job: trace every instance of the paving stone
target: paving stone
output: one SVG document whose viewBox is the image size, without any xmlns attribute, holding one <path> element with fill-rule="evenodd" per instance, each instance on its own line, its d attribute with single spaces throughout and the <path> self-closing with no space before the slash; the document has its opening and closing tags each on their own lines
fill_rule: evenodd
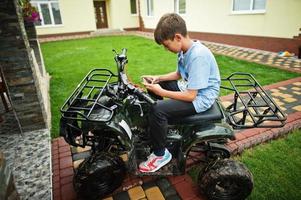
<svg viewBox="0 0 301 200">
<path fill-rule="evenodd" d="M 294 83 L 292 84 L 294 85 L 301 86 L 301 82 L 296 82 Z"/>
<path fill-rule="evenodd" d="M 280 96 L 283 98 L 291 98 L 293 96 L 289 94 L 281 94 Z"/>
<path fill-rule="evenodd" d="M 293 98 L 285 98 L 284 101 L 290 103 L 297 101 L 297 99 Z"/>
<path fill-rule="evenodd" d="M 293 90 L 300 91 L 301 89 L 300 87 L 292 87 Z"/>
<path fill-rule="evenodd" d="M 129 194 L 125 191 L 118 193 L 113 195 L 113 199 L 116 200 L 130 200 Z"/>
<path fill-rule="evenodd" d="M 274 92 L 275 93 L 280 91 L 277 89 L 271 89 L 270 91 Z"/>
<path fill-rule="evenodd" d="M 104 198 L 103 200 L 113 200 L 113 197 L 106 197 L 108 198 Z"/>
<path fill-rule="evenodd" d="M 293 109 L 297 111 L 301 111 L 301 105 L 293 107 Z"/>
<path fill-rule="evenodd" d="M 169 200 L 181 200 L 181 198 L 177 195 L 174 195 L 170 196 L 164 199 Z"/>
<path fill-rule="evenodd" d="M 155 187 L 157 186 L 155 181 L 150 181 L 145 183 L 144 184 L 143 182 L 142 187 L 144 191 L 150 188 Z"/>
<path fill-rule="evenodd" d="M 145 191 L 146 196 L 148 200 L 164 200 L 164 196 L 163 195 L 158 187 L 154 187 L 150 188 L 146 190 Z"/>
<path fill-rule="evenodd" d="M 129 189 L 128 192 L 129 196 L 131 200 L 138 200 L 144 198 L 145 198 L 145 194 L 141 186 L 136 186 L 136 187 Z"/>
<path fill-rule="evenodd" d="M 67 183 L 69 184 L 62 185 L 61 190 L 62 191 L 61 194 L 62 200 L 74 200 L 78 199 L 76 197 L 76 193 L 73 187 L 73 184 L 71 183 Z"/>
<path fill-rule="evenodd" d="M 171 186 L 169 187 L 163 191 L 162 189 L 161 192 L 165 198 L 168 198 L 172 196 L 177 196 L 177 191 Z"/>
<path fill-rule="evenodd" d="M 159 178 L 161 179 L 157 179 L 156 183 L 158 187 L 159 187 L 161 191 L 164 191 L 170 187 L 171 185 L 167 179 L 165 178 Z"/>
<path fill-rule="evenodd" d="M 175 187 L 179 195 L 182 199 L 190 199 L 194 197 L 199 195 L 198 189 L 196 185 L 192 186 L 191 184 L 187 184 L 186 180 L 185 182 L 183 182 L 179 184 L 175 185 Z"/>
<path fill-rule="evenodd" d="M 59 165 L 60 165 L 60 169 L 63 169 L 68 168 L 73 166 L 72 161 L 72 160 L 71 156 L 67 157 L 60 158 Z"/>
</svg>

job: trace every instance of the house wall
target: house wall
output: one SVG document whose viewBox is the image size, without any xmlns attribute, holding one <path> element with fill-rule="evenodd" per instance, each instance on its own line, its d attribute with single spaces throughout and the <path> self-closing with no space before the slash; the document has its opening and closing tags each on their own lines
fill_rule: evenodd
<svg viewBox="0 0 301 200">
<path fill-rule="evenodd" d="M 110 25 L 109 27 L 113 29 L 119 29 L 134 28 L 138 28 L 139 26 L 138 17 L 138 13 L 137 15 L 133 15 L 131 14 L 130 5 L 130 0 L 110 0 L 110 6 L 108 10 L 109 10 L 110 14 Z M 138 11 L 138 5 L 137 7 L 137 13 Z"/>
<path fill-rule="evenodd" d="M 39 36 L 55 34 L 55 35 L 71 33 L 84 33 L 91 32 L 96 30 L 96 23 L 94 13 L 94 9 L 93 0 L 78 0 L 74 1 L 68 0 L 59 0 L 59 6 L 63 24 L 62 25 L 47 27 L 37 27 L 37 33 Z M 130 12 L 130 0 L 106 0 L 106 6 L 108 22 L 108 28 L 113 29 L 134 28 L 138 28 L 139 25 L 138 20 L 138 15 L 132 15 Z"/>
<path fill-rule="evenodd" d="M 70 0 L 59 0 L 59 4 L 62 21 L 62 23 L 64 24 L 50 27 L 36 27 L 38 36 L 39 35 L 60 34 L 67 33 L 88 32 L 96 30 L 96 24 L 95 20 L 94 11 L 93 1 L 91 0 L 78 0 L 74 1 Z"/>
<path fill-rule="evenodd" d="M 277 52 L 286 50 L 295 54 L 301 59 L 301 0 L 267 0 L 266 9 L 266 13 L 256 14 L 231 14 L 232 0 L 212 0 L 208 1 L 204 0 L 186 0 L 186 14 L 181 16 L 186 20 L 188 30 L 192 38 L 202 40 L 239 46 Z M 160 17 L 167 12 L 174 12 L 174 0 L 166 0 L 164 1 L 154 0 L 154 16 L 150 17 L 146 16 L 146 0 L 141 0 L 141 11 L 146 31 L 153 31 Z"/>
<path fill-rule="evenodd" d="M 231 14 L 232 0 L 186 0 L 186 14 L 181 16 L 185 19 L 189 31 L 198 32 L 218 33 L 223 34 L 230 34 L 268 37 L 291 38 L 299 34 L 301 26 L 301 0 L 267 0 L 266 9 L 266 13 L 260 14 Z M 162 1 L 158 0 L 154 0 L 154 16 L 150 17 L 146 16 L 146 0 L 141 0 L 142 15 L 143 17 L 145 28 L 150 29 L 154 29 L 160 17 L 165 13 L 170 12 L 174 12 L 174 0 L 166 0 Z"/>
</svg>

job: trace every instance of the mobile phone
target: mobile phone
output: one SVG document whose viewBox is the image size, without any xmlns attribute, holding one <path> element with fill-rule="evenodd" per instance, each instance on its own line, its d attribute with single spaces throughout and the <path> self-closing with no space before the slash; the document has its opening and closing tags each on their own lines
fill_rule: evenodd
<svg viewBox="0 0 301 200">
<path fill-rule="evenodd" d="M 143 78 L 143 82 L 151 84 L 149 83 L 152 83 L 152 79 L 147 77 L 143 77 L 142 80 Z"/>
</svg>

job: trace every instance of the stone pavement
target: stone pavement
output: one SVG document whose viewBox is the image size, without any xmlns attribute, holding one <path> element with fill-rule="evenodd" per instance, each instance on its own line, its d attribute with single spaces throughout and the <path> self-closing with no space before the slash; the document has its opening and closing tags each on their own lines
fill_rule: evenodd
<svg viewBox="0 0 301 200">
<path fill-rule="evenodd" d="M 228 147 L 231 151 L 233 155 L 240 153 L 245 149 L 250 148 L 254 146 L 280 137 L 295 129 L 301 128 L 301 77 L 300 77 L 263 87 L 268 91 L 278 105 L 286 112 L 287 116 L 286 126 L 279 128 L 255 128 L 242 130 L 236 133 L 236 140 L 229 142 Z M 114 200 L 129 199 L 133 200 L 144 199 L 155 200 L 166 199 L 203 200 L 206 198 L 201 195 L 197 189 L 197 185 L 193 182 L 189 175 L 186 174 L 182 176 L 166 177 L 137 177 L 129 174 L 122 186 L 118 189 L 110 196 L 105 199 L 108 200 Z M 72 185 L 73 168 L 78 166 L 78 161 L 73 162 L 71 156 L 71 151 L 69 146 L 62 138 L 58 138 L 52 141 L 53 177 L 54 191 L 53 189 L 54 200 L 64 199 L 67 200 L 76 199 L 76 195 Z M 191 155 L 187 162 L 188 168 L 198 162 L 198 155 Z M 221 97 L 222 102 L 226 107 L 232 97 L 230 96 Z"/>
<path fill-rule="evenodd" d="M 30 132 L 26 132 L 21 135 L 20 133 L 13 133 L 9 131 L 0 133 L 0 149 L 4 154 L 9 167 L 13 174 L 17 190 L 22 200 L 43 199 L 51 199 L 52 195 L 52 188 L 51 159 L 50 132 L 46 129 L 39 130 Z"/>
</svg>

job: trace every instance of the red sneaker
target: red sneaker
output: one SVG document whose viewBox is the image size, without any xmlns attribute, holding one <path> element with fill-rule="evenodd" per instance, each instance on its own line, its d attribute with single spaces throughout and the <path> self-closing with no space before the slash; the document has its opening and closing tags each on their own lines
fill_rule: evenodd
<svg viewBox="0 0 301 200">
<path fill-rule="evenodd" d="M 140 172 L 155 172 L 168 163 L 172 159 L 172 155 L 170 153 L 166 148 L 163 156 L 157 156 L 153 153 L 149 155 L 147 161 L 140 163 L 139 168 Z"/>
</svg>

